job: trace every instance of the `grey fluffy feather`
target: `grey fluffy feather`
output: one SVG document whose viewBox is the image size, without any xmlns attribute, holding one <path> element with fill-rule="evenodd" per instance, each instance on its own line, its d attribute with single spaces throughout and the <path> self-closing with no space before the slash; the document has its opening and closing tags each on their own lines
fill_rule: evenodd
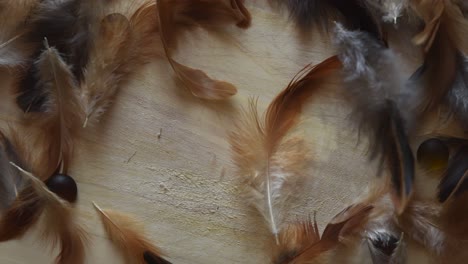
<svg viewBox="0 0 468 264">
<path fill-rule="evenodd" d="M 397 24 L 399 18 L 403 16 L 407 10 L 408 4 L 408 0 L 365 0 L 367 6 L 379 13 L 383 21 L 385 22 Z"/>
<path fill-rule="evenodd" d="M 363 32 L 346 30 L 339 24 L 337 23 L 335 39 L 335 43 L 340 51 L 339 57 L 343 64 L 343 70 L 347 92 L 356 103 L 357 107 L 355 112 L 363 129 L 376 123 L 380 117 L 380 110 L 386 106 L 388 100 L 394 101 L 397 109 L 405 109 L 401 113 L 403 119 L 407 124 L 411 124 L 414 118 L 414 113 L 417 108 L 418 99 L 421 95 L 420 88 L 413 86 L 409 87 L 407 80 L 408 76 L 402 71 L 396 55 L 392 50 L 386 48 L 369 35 Z"/>
</svg>

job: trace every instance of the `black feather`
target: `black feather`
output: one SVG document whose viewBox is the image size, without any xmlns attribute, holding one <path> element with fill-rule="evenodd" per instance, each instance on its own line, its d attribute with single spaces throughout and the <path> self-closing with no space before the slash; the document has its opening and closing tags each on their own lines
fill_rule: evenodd
<svg viewBox="0 0 468 264">
<path fill-rule="evenodd" d="M 460 54 L 458 57 L 458 68 L 456 77 L 453 85 L 448 94 L 447 99 L 449 107 L 452 113 L 461 121 L 464 128 L 468 128 L 468 57 L 464 56 Z"/>
<path fill-rule="evenodd" d="M 451 159 L 448 167 L 439 185 L 439 192 L 438 197 L 440 202 L 445 202 L 451 197 L 456 197 L 465 192 L 468 191 L 468 144 L 459 148 L 457 152 Z"/>
<path fill-rule="evenodd" d="M 52 0 L 42 2 L 30 18 L 29 30 L 25 37 L 24 41 L 28 43 L 37 43 L 37 49 L 29 59 L 29 65 L 21 75 L 18 84 L 19 94 L 17 97 L 17 103 L 22 110 L 34 112 L 43 111 L 42 107 L 46 100 L 41 87 L 37 85 L 36 66 L 34 63 L 43 51 L 42 43 L 45 37 L 47 38 L 49 45 L 56 48 L 60 53 L 65 62 L 72 67 L 72 71 L 78 82 L 82 80 L 83 76 L 83 70 L 88 61 L 92 35 L 91 30 L 93 23 L 92 19 L 95 11 L 90 12 L 85 10 L 92 9 L 89 1 L 71 0 L 64 1 Z"/>
</svg>

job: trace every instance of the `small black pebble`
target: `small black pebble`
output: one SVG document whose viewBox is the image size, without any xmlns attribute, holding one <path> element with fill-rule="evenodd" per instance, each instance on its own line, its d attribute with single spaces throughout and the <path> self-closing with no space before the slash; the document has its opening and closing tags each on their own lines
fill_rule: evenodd
<svg viewBox="0 0 468 264">
<path fill-rule="evenodd" d="M 56 174 L 52 176 L 45 182 L 45 183 L 49 189 L 49 190 L 53 192 L 63 199 L 71 203 L 75 202 L 77 198 L 77 186 L 75 181 L 71 176 L 63 174 Z"/>
<path fill-rule="evenodd" d="M 432 138 L 425 141 L 420 145 L 417 151 L 417 159 L 420 164 L 427 169 L 434 170 L 445 168 L 447 165 L 449 157 L 449 149 L 446 144 L 442 141 L 436 138 Z"/>
</svg>

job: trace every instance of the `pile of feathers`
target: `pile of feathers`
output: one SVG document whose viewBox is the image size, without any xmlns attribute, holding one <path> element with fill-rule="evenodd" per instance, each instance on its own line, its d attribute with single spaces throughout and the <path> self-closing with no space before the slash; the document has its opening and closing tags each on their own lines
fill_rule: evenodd
<svg viewBox="0 0 468 264">
<path fill-rule="evenodd" d="M 468 131 L 468 2 L 461 0 L 269 0 L 273 7 L 287 12 L 304 35 L 316 30 L 329 38 L 338 53 L 316 65 L 308 65 L 293 78 L 287 87 L 276 96 L 263 115 L 259 115 L 255 99 L 251 100 L 228 138 L 239 177 L 245 181 L 245 196 L 264 218 L 271 231 L 272 263 L 394 263 L 463 263 L 468 256 L 467 204 L 468 176 L 468 138 L 439 136 L 422 143 L 417 152 L 411 148 L 421 120 L 435 113 L 445 112 L 448 118 Z M 87 233 L 76 220 L 74 202 L 76 197 L 68 198 L 66 187 L 49 184 L 55 175 L 66 175 L 73 156 L 75 139 L 85 129 L 97 126 L 120 89 L 142 67 L 156 59 L 166 58 L 180 84 L 195 96 L 204 100 L 225 100 L 236 94 L 237 89 L 233 84 L 213 79 L 206 72 L 179 63 L 174 57 L 180 36 L 194 29 L 233 26 L 247 30 L 252 18 L 243 0 L 160 0 L 130 3 L 126 11 L 116 12 L 110 11 L 117 0 L 0 0 L 0 67 L 14 74 L 14 92 L 17 106 L 22 109 L 27 139 L 14 126 L 0 133 L 0 242 L 20 238 L 34 225 L 40 225 L 44 239 L 60 248 L 56 264 L 80 264 L 85 262 Z M 369 143 L 369 159 L 378 161 L 379 167 L 365 194 L 330 220 L 320 235 L 315 218 L 293 223 L 286 223 L 287 202 L 305 162 L 302 140 L 287 136 L 299 121 L 303 106 L 320 90 L 331 76 L 342 78 L 341 91 L 352 109 L 352 122 Z M 109 237 L 127 263 L 170 263 L 145 235 L 133 217 L 116 211 L 102 209 L 94 204 Z M 397 30 L 413 34 L 407 43 L 421 51 L 423 62 L 412 74 L 406 74 L 388 36 L 388 32 Z M 418 193 L 415 182 L 427 174 L 435 174 L 441 177 L 436 196 L 431 198 Z"/>
</svg>

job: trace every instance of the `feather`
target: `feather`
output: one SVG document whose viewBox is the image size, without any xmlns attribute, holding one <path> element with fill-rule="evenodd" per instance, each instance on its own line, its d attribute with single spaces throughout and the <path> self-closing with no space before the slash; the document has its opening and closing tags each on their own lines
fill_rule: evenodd
<svg viewBox="0 0 468 264">
<path fill-rule="evenodd" d="M 424 65 L 424 70 L 420 78 L 421 82 L 426 89 L 425 102 L 422 110 L 425 112 L 429 111 L 443 102 L 453 85 L 457 77 L 457 69 L 461 66 L 460 53 L 467 53 L 468 51 L 468 21 L 463 15 L 459 7 L 453 1 L 431 0 L 412 0 L 411 5 L 416 14 L 425 22 L 425 26 L 423 30 L 412 39 L 414 43 L 422 46 L 426 53 Z"/>
<path fill-rule="evenodd" d="M 40 131 L 36 139 L 35 143 L 39 158 L 33 166 L 33 171 L 42 179 L 49 178 L 60 166 L 62 172 L 66 173 L 73 150 L 73 139 L 77 131 L 77 126 L 82 124 L 82 112 L 78 100 L 76 84 L 69 66 L 64 62 L 55 48 L 49 46 L 46 39 L 45 44 L 46 48 L 37 61 L 35 67 L 38 71 L 35 73 L 38 80 L 37 86 L 40 86 L 47 100 L 44 104 L 45 108 L 43 113 L 29 113 L 28 117 L 31 123 L 40 127 Z"/>
<path fill-rule="evenodd" d="M 306 221 L 295 224 L 288 225 L 280 232 L 279 237 L 280 242 L 277 249 L 275 250 L 277 255 L 272 259 L 274 259 L 273 263 L 277 264 L 281 264 L 286 262 L 290 259 L 294 258 L 296 255 L 320 241 L 320 235 L 314 213 L 314 218 Z"/>
<path fill-rule="evenodd" d="M 144 260 L 145 260 L 147 264 L 171 264 L 170 262 L 166 260 L 159 256 L 157 256 L 152 253 L 148 251 L 145 251 L 144 256 Z"/>
<path fill-rule="evenodd" d="M 259 211 L 270 225 L 271 231 L 277 241 L 283 213 L 274 207 L 282 207 L 289 198 L 285 189 L 297 187 L 294 182 L 302 172 L 304 156 L 304 150 L 300 141 L 289 140 L 283 144 L 280 144 L 290 129 L 297 123 L 302 106 L 321 86 L 326 76 L 338 70 L 341 66 L 336 57 L 332 57 L 315 66 L 304 68 L 272 102 L 267 109 L 264 120 L 259 119 L 255 102 L 250 102 L 250 112 L 245 112 L 245 117 L 238 122 L 236 130 L 231 133 L 229 138 L 233 155 L 233 159 L 238 168 L 238 174 L 244 178 L 248 187 L 248 196 L 253 204 Z"/>
<path fill-rule="evenodd" d="M 468 57 L 464 56 L 459 56 L 460 61 L 461 60 L 454 83 L 448 94 L 448 103 L 452 113 L 460 120 L 465 128 L 468 128 Z"/>
<path fill-rule="evenodd" d="M 140 223 L 130 216 L 116 211 L 101 209 L 97 204 L 93 203 L 93 204 L 101 219 L 105 230 L 114 246 L 119 250 L 125 259 L 125 263 L 132 264 L 146 264 L 145 259 L 149 256 L 155 259 L 162 259 L 162 261 L 155 263 L 169 263 L 161 257 L 160 249 L 153 245 L 142 233 Z"/>
<path fill-rule="evenodd" d="M 52 245 L 60 245 L 60 252 L 56 259 L 56 264 L 80 264 L 84 263 L 85 251 L 85 243 L 87 239 L 86 232 L 74 221 L 72 208 L 67 202 L 61 199 L 47 188 L 45 184 L 30 173 L 24 170 L 15 164 L 10 162 L 12 166 L 16 167 L 31 183 L 30 195 L 29 199 L 18 205 L 16 209 L 21 210 L 33 215 L 43 213 L 44 220 L 43 235 L 43 239 L 52 242 Z M 36 201 L 39 205 L 36 207 L 31 208 L 30 201 Z M 35 212 L 30 211 L 35 210 Z"/>
<path fill-rule="evenodd" d="M 399 18 L 403 16 L 409 7 L 408 0 L 366 0 L 367 5 L 371 8 L 378 10 L 382 17 L 382 21 L 386 22 L 390 22 L 394 24 L 397 24 Z"/>
<path fill-rule="evenodd" d="M 278 6 L 285 5 L 289 11 L 291 18 L 293 18 L 303 31 L 308 30 L 310 26 L 314 25 L 318 26 L 319 31 L 324 32 L 329 32 L 330 21 L 342 21 L 348 27 L 353 30 L 362 30 L 367 32 L 378 39 L 382 40 L 383 36 L 381 27 L 372 14 L 360 0 L 333 0 L 329 1 L 325 0 L 310 0 L 306 1 L 300 0 L 269 0 Z"/>
<path fill-rule="evenodd" d="M 154 47 L 158 40 L 156 34 L 158 30 L 156 18 L 157 14 L 155 2 L 151 1 L 141 6 L 129 20 L 123 15 L 116 13 L 108 15 L 101 21 L 100 31 L 90 52 L 90 58 L 84 74 L 84 80 L 81 86 L 81 101 L 85 114 L 85 127 L 89 121 L 95 121 L 103 114 L 110 105 L 114 97 L 118 90 L 130 76 L 143 65 L 149 62 L 159 52 Z"/>
<path fill-rule="evenodd" d="M 7 241 L 12 239 L 21 238 L 29 228 L 35 224 L 39 218 L 42 212 L 43 205 L 42 201 L 38 199 L 30 183 L 15 169 L 9 164 L 12 162 L 22 165 L 23 163 L 17 151 L 17 142 L 15 137 L 12 143 L 4 134 L 0 132 L 1 138 L 0 160 L 1 176 L 1 194 L 1 208 L 2 214 L 0 220 L 0 241 Z M 12 135 L 16 135 L 13 131 Z"/>
<path fill-rule="evenodd" d="M 373 232 L 368 234 L 367 243 L 371 256 L 373 264 L 401 264 L 405 263 L 405 247 L 403 239 L 405 235 L 401 234 L 399 238 L 390 233 L 382 232 Z"/>
<path fill-rule="evenodd" d="M 450 199 L 459 196 L 468 190 L 468 145 L 459 148 L 457 152 L 451 159 L 447 168 L 439 185 L 439 191 L 438 198 L 440 202 L 445 202 Z"/>
<path fill-rule="evenodd" d="M 341 51 L 339 57 L 343 64 L 346 91 L 354 105 L 353 113 L 359 125 L 359 132 L 363 132 L 369 137 L 371 149 L 371 159 L 379 158 L 382 164 L 386 165 L 390 171 L 394 193 L 393 197 L 398 213 L 402 213 L 412 194 L 412 187 L 414 179 L 414 157 L 407 138 L 408 130 L 407 126 L 415 121 L 415 114 L 419 100 L 419 87 L 407 85 L 405 76 L 402 72 L 393 52 L 385 47 L 363 32 L 345 30 L 341 25 L 337 24 L 336 35 L 336 44 Z"/>
<path fill-rule="evenodd" d="M 319 241 L 316 242 L 302 248 L 302 250 L 295 255 L 281 262 L 274 262 L 285 264 L 287 263 L 292 264 L 309 263 L 318 258 L 323 254 L 331 250 L 340 244 L 341 239 L 350 237 L 363 231 L 368 220 L 369 215 L 372 211 L 373 207 L 371 205 L 361 204 L 357 204 L 350 206 L 336 215 L 325 228 Z"/>
<path fill-rule="evenodd" d="M 0 67 L 9 67 L 21 65 L 25 62 L 31 47 L 25 43 L 18 41 L 24 33 L 24 29 L 28 15 L 35 8 L 38 3 L 38 0 L 0 0 L 0 17 L 2 17 L 0 24 L 1 31 L 0 34 Z"/>
<path fill-rule="evenodd" d="M 94 25 L 97 19 L 101 15 L 104 0 L 86 0 L 82 1 L 76 0 L 52 0 L 41 2 L 29 19 L 28 30 L 24 37 L 24 42 L 36 45 L 36 49 L 31 56 L 29 60 L 29 65 L 17 81 L 18 90 L 17 103 L 24 112 L 43 112 L 45 107 L 44 104 L 47 100 L 41 86 L 37 85 L 38 80 L 35 72 L 38 71 L 34 63 L 43 51 L 42 47 L 38 45 L 44 38 L 48 39 L 50 46 L 55 47 L 62 56 L 65 62 L 71 66 L 71 71 L 79 83 L 83 77 L 83 69 L 88 62 L 90 41 L 93 35 Z"/>
<path fill-rule="evenodd" d="M 223 25 L 223 24 L 236 23 L 238 27 L 245 28 L 250 25 L 250 15 L 241 0 L 178 0 L 174 1 L 162 0 L 158 0 L 158 14 L 161 33 L 160 35 L 166 55 L 170 64 L 176 75 L 184 86 L 189 89 L 194 96 L 204 99 L 209 99 L 216 100 L 225 99 L 237 93 L 237 89 L 232 84 L 225 82 L 212 79 L 203 71 L 183 65 L 172 58 L 172 52 L 176 46 L 178 38 L 182 31 L 198 26 Z"/>
</svg>

